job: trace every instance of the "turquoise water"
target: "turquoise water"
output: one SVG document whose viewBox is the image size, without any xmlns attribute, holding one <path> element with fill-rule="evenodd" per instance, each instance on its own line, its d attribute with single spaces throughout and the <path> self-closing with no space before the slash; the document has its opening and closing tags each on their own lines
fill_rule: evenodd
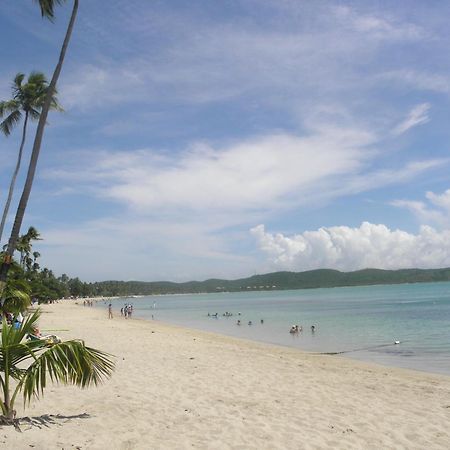
<svg viewBox="0 0 450 450">
<path fill-rule="evenodd" d="M 302 350 L 317 352 L 343 352 L 344 356 L 382 364 L 440 373 L 450 374 L 450 283 L 421 283 L 415 284 L 283 291 L 154 296 L 126 300 L 134 305 L 134 317 L 158 320 L 187 327 L 210 331 L 237 337 L 298 348 Z M 303 325 L 303 331 L 295 335 L 288 333 L 293 324 Z M 112 305 L 117 314 L 125 300 L 115 300 Z M 231 312 L 233 317 L 223 317 L 224 312 Z M 218 318 L 207 317 L 218 312 Z M 237 319 L 241 320 L 242 326 L 236 325 Z M 311 325 L 315 325 L 315 332 L 311 332 Z M 400 341 L 400 345 L 394 345 L 394 341 Z"/>
</svg>

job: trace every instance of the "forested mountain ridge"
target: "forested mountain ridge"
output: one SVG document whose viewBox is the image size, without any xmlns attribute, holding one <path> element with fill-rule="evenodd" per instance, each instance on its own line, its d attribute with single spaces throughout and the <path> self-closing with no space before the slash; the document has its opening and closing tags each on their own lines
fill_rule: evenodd
<svg viewBox="0 0 450 450">
<path fill-rule="evenodd" d="M 234 280 L 210 279 L 203 281 L 194 281 L 179 283 L 165 281 L 153 282 L 131 281 L 108 281 L 88 283 L 89 291 L 103 295 L 139 295 L 191 293 L 230 292 L 265 290 L 277 290 L 300 289 L 387 284 L 394 284 L 445 281 L 450 281 L 450 267 L 440 269 L 403 269 L 397 270 L 365 269 L 352 272 L 342 272 L 330 269 L 323 269 L 301 272 L 292 272 L 284 271 L 258 275 Z"/>
</svg>

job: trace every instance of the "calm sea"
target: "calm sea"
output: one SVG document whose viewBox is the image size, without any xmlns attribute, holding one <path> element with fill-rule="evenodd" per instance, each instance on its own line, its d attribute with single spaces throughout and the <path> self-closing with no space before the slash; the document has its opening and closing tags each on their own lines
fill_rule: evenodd
<svg viewBox="0 0 450 450">
<path fill-rule="evenodd" d="M 342 352 L 343 356 L 389 365 L 439 373 L 450 374 L 450 283 L 422 283 L 414 284 L 283 291 L 154 296 L 149 297 L 113 300 L 113 308 L 117 314 L 125 302 L 134 304 L 134 317 L 158 320 L 187 327 L 215 332 L 236 337 L 293 347 L 312 352 Z M 295 324 L 302 325 L 303 331 L 294 335 L 289 333 L 290 327 Z M 225 312 L 232 313 L 231 317 L 224 317 Z M 311 325 L 315 325 L 315 331 L 311 332 Z M 207 316 L 216 313 L 217 318 Z M 241 325 L 235 324 L 239 318 Z"/>
</svg>

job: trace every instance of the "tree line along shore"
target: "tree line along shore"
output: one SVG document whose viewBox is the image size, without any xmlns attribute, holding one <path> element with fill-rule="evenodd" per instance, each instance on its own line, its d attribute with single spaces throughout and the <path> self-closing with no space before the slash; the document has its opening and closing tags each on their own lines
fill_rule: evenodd
<svg viewBox="0 0 450 450">
<path fill-rule="evenodd" d="M 307 289 L 392 284 L 436 282 L 450 281 L 450 268 L 432 269 L 407 269 L 395 270 L 367 269 L 350 272 L 344 272 L 328 269 L 322 269 L 300 272 L 283 271 L 264 274 L 234 280 L 210 279 L 203 281 L 176 282 L 164 281 L 147 282 L 143 281 L 124 281 L 112 280 L 96 282 L 85 282 L 76 277 L 72 278 L 65 274 L 58 276 L 50 269 L 40 267 L 39 260 L 40 254 L 32 250 L 32 241 L 40 239 L 39 233 L 32 227 L 19 239 L 18 248 L 20 259 L 14 263 L 12 278 L 21 280 L 29 286 L 30 295 L 41 303 L 62 298 L 89 297 L 110 297 L 140 295 L 186 294 L 225 292 L 238 292 Z"/>
</svg>

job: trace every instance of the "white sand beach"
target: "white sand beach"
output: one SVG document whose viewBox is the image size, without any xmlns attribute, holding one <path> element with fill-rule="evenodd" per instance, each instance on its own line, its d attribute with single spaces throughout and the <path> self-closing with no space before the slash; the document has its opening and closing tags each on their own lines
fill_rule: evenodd
<svg viewBox="0 0 450 450">
<path fill-rule="evenodd" d="M 23 423 L 21 433 L 10 427 L 2 427 L 0 435 L 0 448 L 45 450 L 53 449 L 310 449 L 448 449 L 450 445 L 450 377 L 366 364 L 340 357 L 308 354 L 293 349 L 252 342 L 166 325 L 155 321 L 125 320 L 116 312 L 114 320 L 107 320 L 107 311 L 65 302 L 42 307 L 41 329 L 56 334 L 65 339 L 82 337 L 88 345 L 115 354 L 117 366 L 112 378 L 99 387 L 82 390 L 72 387 L 50 386 L 41 401 L 35 401 L 25 411 L 18 407 L 18 415 L 32 417 L 31 423 Z"/>
</svg>

